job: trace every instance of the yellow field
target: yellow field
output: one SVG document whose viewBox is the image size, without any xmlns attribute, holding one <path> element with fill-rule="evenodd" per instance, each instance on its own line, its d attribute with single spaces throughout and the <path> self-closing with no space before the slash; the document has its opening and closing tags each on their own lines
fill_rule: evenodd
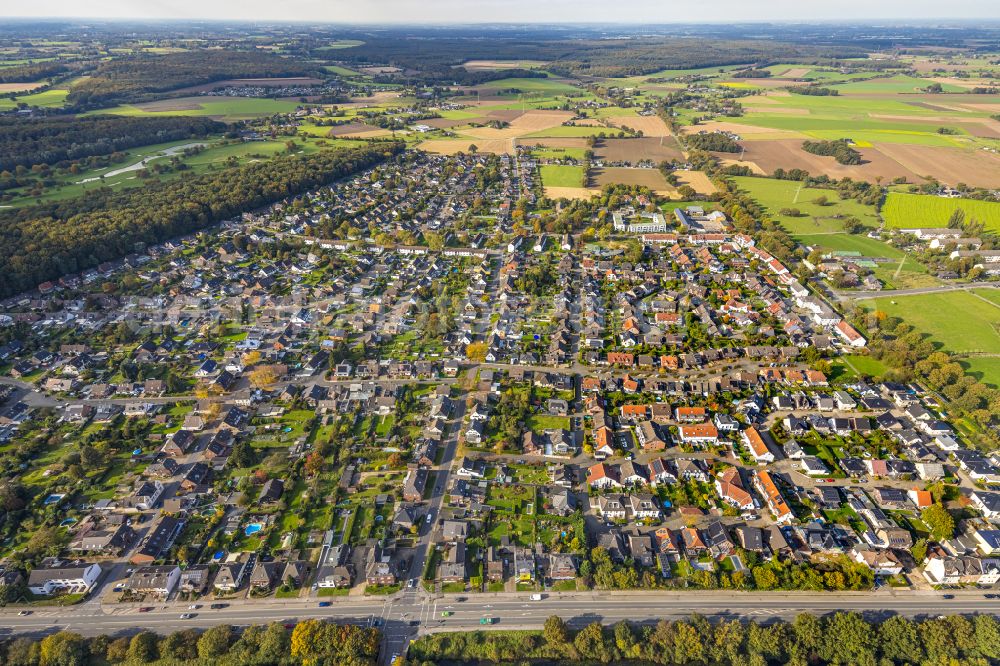
<svg viewBox="0 0 1000 666">
<path fill-rule="evenodd" d="M 626 127 L 638 131 L 642 131 L 645 136 L 666 136 L 670 134 L 669 129 L 661 118 L 657 116 L 613 116 L 607 118 L 608 122 L 615 126 Z"/>
</svg>

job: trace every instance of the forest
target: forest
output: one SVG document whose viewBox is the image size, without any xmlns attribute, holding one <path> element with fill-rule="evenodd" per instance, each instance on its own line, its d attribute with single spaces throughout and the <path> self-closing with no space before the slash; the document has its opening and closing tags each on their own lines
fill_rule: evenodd
<svg viewBox="0 0 1000 666">
<path fill-rule="evenodd" d="M 527 58 L 551 62 L 546 70 L 560 75 L 614 77 L 650 74 L 667 68 L 682 69 L 773 61 L 786 63 L 791 59 L 812 58 L 863 57 L 863 52 L 853 47 L 825 47 L 761 41 L 688 38 L 649 38 L 593 40 L 537 40 L 490 38 L 468 39 L 457 37 L 435 38 L 433 51 L 428 51 L 426 39 L 418 37 L 395 36 L 390 37 L 366 37 L 365 44 L 339 52 L 337 57 L 355 63 L 388 63 L 401 68 L 422 71 L 440 70 L 441 65 L 454 66 L 473 59 L 514 60 Z"/>
<path fill-rule="evenodd" d="M 106 116 L 79 117 L 61 116 L 46 116 L 35 118 L 8 117 L 0 117 L 0 172 L 14 170 L 18 167 L 29 168 L 38 165 L 58 165 L 88 157 L 104 155 L 140 146 L 201 137 L 226 130 L 226 125 L 208 118 L 176 116 L 148 117 Z"/>
<path fill-rule="evenodd" d="M 804 141 L 802 147 L 804 151 L 821 156 L 833 156 L 837 162 L 844 165 L 857 165 L 862 163 L 862 157 L 861 153 L 850 146 L 848 141 L 844 139 L 833 141 Z"/>
<path fill-rule="evenodd" d="M 114 191 L 106 187 L 77 198 L 0 212 L 0 297 L 5 297 L 34 287 L 41 282 L 96 266 L 100 263 L 120 258 L 142 247 L 185 234 L 362 170 L 403 151 L 402 142 L 373 142 L 368 145 L 340 151 L 330 150 L 308 155 L 290 155 L 184 179 L 150 184 L 144 188 Z"/>
<path fill-rule="evenodd" d="M 309 64 L 263 52 L 223 50 L 199 50 L 199 51 L 158 55 L 136 55 L 108 61 L 98 65 L 90 76 L 77 81 L 70 90 L 68 101 L 80 108 L 113 102 L 132 102 L 150 99 L 153 94 L 233 78 L 284 77 L 307 76 L 315 73 L 315 68 Z"/>
<path fill-rule="evenodd" d="M 381 636 L 379 630 L 308 619 L 289 630 L 283 624 L 253 625 L 240 632 L 228 625 L 219 625 L 206 630 L 186 629 L 162 636 L 145 630 L 132 636 L 115 637 L 104 635 L 89 638 L 73 632 L 61 631 L 41 639 L 20 638 L 0 643 L 0 662 L 6 666 L 73 666 L 126 664 L 132 666 L 147 664 L 167 666 L 321 666 L 331 665 L 372 666 L 376 663 Z"/>
<path fill-rule="evenodd" d="M 66 64 L 57 61 L 47 62 L 29 63 L 0 68 L 0 83 L 29 83 L 60 74 L 67 70 Z"/>
<path fill-rule="evenodd" d="M 720 132 L 709 132 L 705 133 L 693 134 L 687 136 L 685 140 L 690 147 L 700 150 L 714 152 L 739 153 L 742 149 L 739 143 L 727 134 Z"/>
<path fill-rule="evenodd" d="M 941 617 L 916 620 L 894 615 L 881 621 L 869 620 L 854 612 L 840 612 L 823 618 L 803 613 L 790 622 L 780 621 L 766 625 L 730 620 L 714 622 L 700 616 L 678 621 L 662 620 L 654 626 L 639 626 L 623 620 L 609 628 L 595 622 L 575 632 L 558 616 L 548 617 L 542 631 L 439 633 L 421 638 L 410 647 L 408 663 L 420 665 L 467 663 L 516 664 L 531 661 L 550 664 L 640 664 L 738 666 L 818 666 L 828 664 L 859 666 L 884 666 L 928 664 L 955 666 L 986 666 L 1000 658 L 1000 621 L 992 615 Z"/>
</svg>

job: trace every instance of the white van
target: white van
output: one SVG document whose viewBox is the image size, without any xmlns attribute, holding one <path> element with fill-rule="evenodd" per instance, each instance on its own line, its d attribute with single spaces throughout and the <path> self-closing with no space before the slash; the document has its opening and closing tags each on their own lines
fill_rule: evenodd
<svg viewBox="0 0 1000 666">
<path fill-rule="evenodd" d="M 539 601 L 543 600 L 543 595 L 539 593 L 535 593 L 530 596 L 531 601 Z"/>
</svg>

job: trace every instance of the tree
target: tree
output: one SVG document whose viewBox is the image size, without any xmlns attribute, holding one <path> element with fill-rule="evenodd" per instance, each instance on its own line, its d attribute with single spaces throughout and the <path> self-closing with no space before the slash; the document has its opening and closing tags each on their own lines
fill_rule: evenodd
<svg viewBox="0 0 1000 666">
<path fill-rule="evenodd" d="M 486 342 L 474 342 L 466 346 L 466 356 L 471 361 L 480 363 L 484 362 L 488 349 Z"/>
<path fill-rule="evenodd" d="M 250 372 L 249 377 L 251 384 L 257 388 L 264 388 L 273 384 L 280 379 L 280 375 L 277 370 L 273 365 L 264 365 L 256 368 Z"/>
<path fill-rule="evenodd" d="M 543 635 L 547 643 L 554 646 L 559 646 L 564 645 L 568 642 L 569 636 L 568 628 L 564 620 L 560 616 L 552 615 L 547 618 L 544 624 Z"/>
<path fill-rule="evenodd" d="M 39 666 L 82 666 L 86 663 L 88 652 L 86 641 L 80 634 L 66 631 L 61 631 L 44 638 L 41 642 L 39 652 Z"/>
<path fill-rule="evenodd" d="M 202 659 L 214 659 L 222 656 L 228 651 L 232 640 L 232 628 L 228 625 L 219 625 L 210 628 L 203 633 L 198 640 L 197 645 L 198 656 Z"/>
<path fill-rule="evenodd" d="M 896 662 L 917 664 L 924 659 L 924 652 L 916 627 L 912 621 L 905 617 L 896 615 L 888 618 L 879 626 L 878 634 L 883 656 Z"/>
<path fill-rule="evenodd" d="M 143 631 L 133 636 L 129 643 L 128 654 L 128 661 L 136 663 L 148 663 L 158 659 L 158 645 L 157 637 L 154 633 L 147 631 Z"/>
<path fill-rule="evenodd" d="M 930 535 L 933 540 L 942 541 L 950 539 L 954 536 L 955 528 L 955 524 L 954 519 L 948 511 L 940 504 L 933 504 L 925 508 L 921 513 L 921 519 L 926 523 L 930 530 Z"/>
<path fill-rule="evenodd" d="M 305 470 L 309 476 L 316 476 L 322 469 L 324 462 L 323 456 L 319 452 L 315 451 L 307 455 L 304 465 Z"/>
</svg>

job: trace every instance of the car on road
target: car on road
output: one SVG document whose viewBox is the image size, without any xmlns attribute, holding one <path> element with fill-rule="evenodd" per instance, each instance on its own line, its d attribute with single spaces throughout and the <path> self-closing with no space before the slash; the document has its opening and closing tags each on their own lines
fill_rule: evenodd
<svg viewBox="0 0 1000 666">
<path fill-rule="evenodd" d="M 442 617 L 449 617 L 453 615 L 453 612 L 451 611 L 442 611 L 441 616 Z"/>
<path fill-rule="evenodd" d="M 418 626 L 419 626 L 420 622 L 419 620 L 409 620 L 408 625 L 413 627 Z"/>
<path fill-rule="evenodd" d="M 989 599 L 993 599 L 997 597 L 997 595 L 996 594 L 988 593 L 986 594 L 984 594 L 984 598 Z"/>
<path fill-rule="evenodd" d="M 433 509 L 431 512 L 430 510 L 426 516 L 426 524 L 430 525 L 433 521 L 433 513 L 434 515 Z"/>
<path fill-rule="evenodd" d="M 317 605 L 322 608 L 323 608 L 332 606 L 332 602 L 328 601 L 322 601 Z"/>
<path fill-rule="evenodd" d="M 196 616 L 198 614 L 194 613 L 184 613 L 180 615 L 180 619 L 185 620 L 190 619 Z"/>
<path fill-rule="evenodd" d="M 141 607 L 137 610 L 141 613 L 146 613 L 151 611 L 154 609 L 151 607 Z"/>
<path fill-rule="evenodd" d="M 495 623 L 496 622 L 496 618 L 490 617 L 483 617 L 480 621 L 481 626 L 482 625 L 491 625 Z"/>
<path fill-rule="evenodd" d="M 943 597 L 943 599 L 950 600 L 950 599 L 954 599 L 954 595 L 952 594 L 944 594 Z"/>
<path fill-rule="evenodd" d="M 412 589 L 416 587 L 416 583 L 417 579 L 415 578 L 411 578 L 413 579 L 409 579 L 407 583 L 407 587 L 408 589 Z"/>
<path fill-rule="evenodd" d="M 228 603 L 214 603 L 210 605 L 211 610 L 212 609 L 223 609 L 228 607 Z"/>
<path fill-rule="evenodd" d="M 544 598 L 542 594 L 540 593 L 535 593 L 530 596 L 530 600 L 535 601 L 540 601 Z"/>
<path fill-rule="evenodd" d="M 201 607 L 200 604 L 192 604 L 188 606 L 189 611 L 190 610 L 196 610 L 200 608 Z"/>
<path fill-rule="evenodd" d="M 18 616 L 27 616 L 32 614 L 32 611 L 28 610 L 22 610 L 18 612 Z"/>
</svg>

